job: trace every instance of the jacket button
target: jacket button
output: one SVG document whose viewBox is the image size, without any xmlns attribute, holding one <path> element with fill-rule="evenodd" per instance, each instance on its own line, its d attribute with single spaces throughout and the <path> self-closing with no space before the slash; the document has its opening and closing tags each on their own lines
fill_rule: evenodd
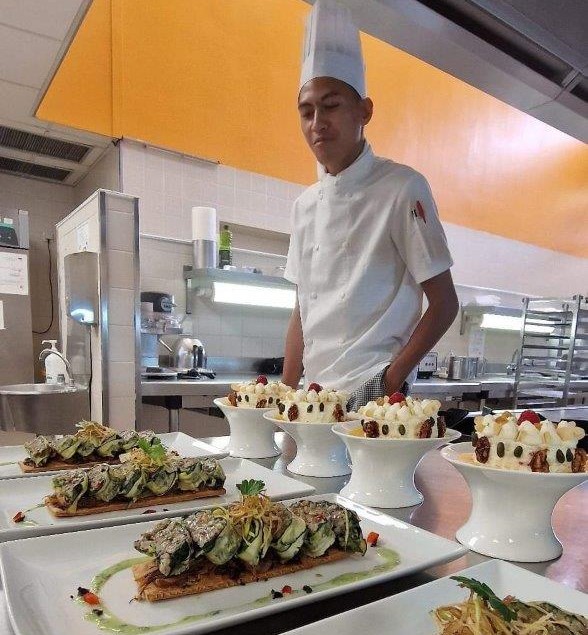
<svg viewBox="0 0 588 635">
<path fill-rule="evenodd" d="M 314 250 L 317 251 L 319 250 L 319 245 L 317 244 L 314 246 Z"/>
</svg>

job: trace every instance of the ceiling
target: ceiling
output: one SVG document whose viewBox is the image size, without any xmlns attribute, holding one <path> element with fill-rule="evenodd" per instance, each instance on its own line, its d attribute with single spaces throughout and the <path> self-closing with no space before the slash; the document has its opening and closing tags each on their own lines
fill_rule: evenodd
<svg viewBox="0 0 588 635">
<path fill-rule="evenodd" d="M 81 179 L 110 143 L 110 139 L 37 119 L 34 113 L 78 28 L 92 0 L 0 0 L 0 171 L 73 185 Z"/>
<path fill-rule="evenodd" d="M 445 71 L 572 136 L 588 143 L 588 0 L 398 0 L 341 0 L 351 7 L 356 22 L 361 29 Z M 111 139 L 36 119 L 34 113 L 91 3 L 86 0 L 0 0 L 0 170 L 75 185 L 109 146 Z"/>
</svg>

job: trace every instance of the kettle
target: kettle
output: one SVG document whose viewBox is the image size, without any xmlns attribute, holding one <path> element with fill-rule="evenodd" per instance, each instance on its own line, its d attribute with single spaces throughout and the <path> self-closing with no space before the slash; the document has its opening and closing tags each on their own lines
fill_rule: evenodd
<svg viewBox="0 0 588 635">
<path fill-rule="evenodd" d="M 206 368 L 207 362 L 207 358 L 203 343 L 198 338 L 182 337 L 176 340 L 172 347 L 173 367 L 179 370 L 184 370 Z"/>
</svg>

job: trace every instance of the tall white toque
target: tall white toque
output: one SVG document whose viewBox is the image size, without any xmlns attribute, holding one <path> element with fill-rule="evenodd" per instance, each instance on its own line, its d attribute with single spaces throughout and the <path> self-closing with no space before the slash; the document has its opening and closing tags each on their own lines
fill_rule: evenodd
<svg viewBox="0 0 588 635">
<path fill-rule="evenodd" d="M 342 5 L 336 0 L 316 0 L 307 20 L 302 56 L 302 68 L 299 89 L 310 80 L 319 77 L 331 77 L 345 82 L 354 88 L 362 98 L 366 97 L 364 66 L 358 29 L 353 23 L 350 9 Z"/>
</svg>

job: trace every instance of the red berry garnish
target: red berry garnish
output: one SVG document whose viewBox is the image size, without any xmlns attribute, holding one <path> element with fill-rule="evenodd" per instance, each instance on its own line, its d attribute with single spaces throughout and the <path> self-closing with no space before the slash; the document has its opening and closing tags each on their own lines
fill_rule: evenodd
<svg viewBox="0 0 588 635">
<path fill-rule="evenodd" d="M 284 594 L 288 594 L 292 593 L 292 588 L 290 585 L 286 585 L 281 589 L 281 593 Z"/>
<path fill-rule="evenodd" d="M 268 384 L 268 380 L 266 376 L 264 375 L 259 375 L 256 380 L 256 383 L 266 385 Z"/>
<path fill-rule="evenodd" d="M 523 423 L 524 421 L 528 421 L 537 426 L 541 424 L 541 420 L 538 414 L 531 410 L 526 410 L 521 413 L 518 419 L 519 424 Z"/>
<path fill-rule="evenodd" d="M 310 384 L 308 388 L 309 391 L 312 390 L 316 391 L 317 393 L 321 391 L 322 389 L 322 387 L 317 383 L 314 382 Z"/>
<path fill-rule="evenodd" d="M 401 403 L 405 401 L 406 397 L 403 393 L 399 392 L 396 392 L 389 396 L 389 402 L 390 404 Z"/>
</svg>

